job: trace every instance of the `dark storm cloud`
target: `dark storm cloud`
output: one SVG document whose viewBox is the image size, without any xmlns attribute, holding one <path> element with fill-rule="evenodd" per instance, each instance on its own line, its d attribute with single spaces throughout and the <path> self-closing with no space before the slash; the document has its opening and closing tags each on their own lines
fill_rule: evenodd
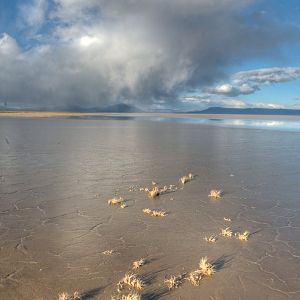
<svg viewBox="0 0 300 300">
<path fill-rule="evenodd" d="M 268 53 L 276 48 L 282 42 L 296 33 L 290 28 L 279 28 L 264 19 L 263 25 L 251 19 L 247 14 L 248 6 L 256 1 L 224 0 L 167 0 L 163 1 L 129 0 L 118 1 L 84 0 L 54 0 L 55 5 L 50 8 L 41 1 L 33 1 L 31 6 L 21 8 L 29 30 L 35 29 L 40 42 L 34 45 L 27 52 L 20 49 L 13 38 L 4 34 L 0 40 L 0 60 L 2 71 L 0 77 L 0 100 L 18 104 L 65 108 L 66 107 L 99 107 L 114 103 L 127 101 L 138 106 L 146 106 L 157 102 L 169 104 L 176 103 L 181 93 L 212 84 L 224 76 L 224 68 L 233 62 Z M 46 20 L 50 25 L 50 32 L 42 33 L 43 24 Z"/>
</svg>

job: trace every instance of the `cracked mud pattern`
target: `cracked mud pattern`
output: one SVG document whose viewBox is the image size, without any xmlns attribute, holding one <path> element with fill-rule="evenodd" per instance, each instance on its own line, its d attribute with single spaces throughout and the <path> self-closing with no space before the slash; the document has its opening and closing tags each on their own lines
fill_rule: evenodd
<svg viewBox="0 0 300 300">
<path fill-rule="evenodd" d="M 85 295 L 84 299 L 107 299 L 116 294 L 116 284 L 131 267 L 133 262 L 145 256 L 150 262 L 137 271 L 148 283 L 142 293 L 145 299 L 207 299 L 211 300 L 260 299 L 300 299 L 300 133 L 216 127 L 170 123 L 155 123 L 139 121 L 49 119 L 1 119 L 0 124 L 0 299 L 9 300 L 57 299 L 60 292 L 79 292 Z M 210 278 L 204 279 L 198 288 L 187 282 L 170 293 L 163 284 L 165 276 L 181 274 L 195 270 L 201 256 L 208 256 L 212 262 L 218 262 L 218 271 Z M 173 193 L 163 195 L 152 201 L 144 192 L 129 191 L 129 186 L 151 186 L 152 180 L 162 185 L 179 184 L 179 178 L 190 172 L 197 175 L 195 179 Z M 218 236 L 216 243 L 207 243 L 203 237 L 219 233 L 227 225 L 234 231 L 249 230 L 251 234 L 247 242 L 242 242 L 234 238 L 228 239 Z M 155 218 L 144 215 L 142 211 L 145 207 L 167 211 L 168 215 L 164 218 Z M 128 207 L 124 209 L 107 205 L 107 200 L 117 195 L 125 198 Z M 207 195 L 211 189 L 222 189 L 225 195 L 219 200 L 208 199 Z M 113 249 L 113 255 L 103 255 L 102 251 Z M 224 217 L 231 218 L 232 223 L 224 222 Z"/>
</svg>

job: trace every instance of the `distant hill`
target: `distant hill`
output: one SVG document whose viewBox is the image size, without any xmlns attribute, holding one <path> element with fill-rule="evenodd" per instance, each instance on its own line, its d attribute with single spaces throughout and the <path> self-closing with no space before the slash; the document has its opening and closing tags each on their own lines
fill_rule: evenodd
<svg viewBox="0 0 300 300">
<path fill-rule="evenodd" d="M 238 114 L 257 115 L 300 115 L 300 110 L 290 109 L 276 109 L 256 108 L 234 108 L 214 107 L 210 107 L 210 108 L 200 111 L 191 111 L 187 113 L 196 114 Z"/>
</svg>

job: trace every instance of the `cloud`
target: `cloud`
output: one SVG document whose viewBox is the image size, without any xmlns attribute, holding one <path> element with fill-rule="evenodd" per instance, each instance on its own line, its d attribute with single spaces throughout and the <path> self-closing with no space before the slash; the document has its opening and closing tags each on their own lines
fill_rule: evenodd
<svg viewBox="0 0 300 300">
<path fill-rule="evenodd" d="M 233 81 L 238 84 L 244 83 L 265 84 L 269 84 L 290 81 L 297 79 L 300 75 L 300 68 L 292 67 L 276 67 L 272 68 L 266 68 L 254 70 L 240 72 L 236 73 L 233 77 Z"/>
<path fill-rule="evenodd" d="M 241 100 L 237 99 L 233 99 L 223 98 L 219 99 L 213 98 L 209 95 L 204 95 L 202 96 L 186 96 L 181 98 L 181 101 L 185 103 L 201 105 L 199 106 L 204 107 L 216 107 L 223 106 L 221 107 L 241 108 L 245 108 L 250 106 L 245 102 Z"/>
<path fill-rule="evenodd" d="M 225 98 L 216 98 L 211 95 L 202 95 L 200 96 L 186 96 L 181 98 L 181 102 L 188 104 L 196 104 L 202 108 L 211 107 L 218 107 L 239 108 L 267 108 L 274 109 L 285 108 L 285 106 L 280 104 L 268 103 L 263 103 L 259 102 L 253 103 L 248 103 L 244 101 L 239 99 Z"/>
<path fill-rule="evenodd" d="M 300 77 L 300 68 L 294 67 L 276 67 L 272 68 L 266 68 L 239 72 L 233 75 L 230 79 L 230 83 L 223 84 L 215 87 L 216 88 L 210 88 L 204 89 L 204 91 L 213 94 L 217 94 L 235 97 L 241 95 L 251 94 L 259 90 L 261 86 L 280 83 L 295 80 Z"/>
<path fill-rule="evenodd" d="M 211 85 L 226 76 L 225 69 L 229 64 L 271 52 L 297 33 L 293 28 L 280 27 L 264 20 L 263 24 L 251 21 L 246 17 L 248 8 L 255 0 L 240 1 L 236 0 L 149 0 L 54 0 L 52 5 L 45 9 L 45 1 L 34 0 L 30 6 L 24 6 L 25 23 L 28 32 L 40 30 L 43 37 L 26 50 L 19 50 L 17 41 L 7 35 L 4 37 L 19 54 L 3 54 L 8 42 L 3 42 L 0 51 L 0 63 L 5 72 L 1 72 L 0 89 L 0 100 L 16 105 L 27 105 L 73 109 L 78 108 L 99 107 L 119 102 L 126 102 L 145 107 L 161 101 L 170 106 L 177 104 L 181 94 L 187 91 Z M 227 86 L 219 87 L 219 92 L 230 94 L 249 93 L 256 87 L 243 81 L 245 74 L 235 78 L 242 83 L 231 83 Z M 49 25 L 46 33 L 41 31 L 45 21 Z"/>
<path fill-rule="evenodd" d="M 34 34 L 41 28 L 45 21 L 47 8 L 48 8 L 47 1 L 45 0 L 32 0 L 32 2 L 26 4 L 22 4 L 19 9 L 20 9 L 20 13 L 22 22 L 24 27 L 28 30 L 30 34 Z"/>
</svg>

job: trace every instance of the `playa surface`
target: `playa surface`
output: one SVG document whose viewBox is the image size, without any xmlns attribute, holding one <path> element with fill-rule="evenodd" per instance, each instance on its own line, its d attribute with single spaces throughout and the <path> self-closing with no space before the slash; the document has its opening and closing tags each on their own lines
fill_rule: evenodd
<svg viewBox="0 0 300 300">
<path fill-rule="evenodd" d="M 87 299 L 108 299 L 117 294 L 116 284 L 132 267 L 132 262 L 141 258 L 147 258 L 149 263 L 137 271 L 148 284 L 142 291 L 145 299 L 192 299 L 215 300 L 300 299 L 300 218 L 299 186 L 300 178 L 300 133 L 238 128 L 231 128 L 170 122 L 161 123 L 136 120 L 100 120 L 66 119 L 62 117 L 57 119 L 15 118 L 0 118 L 0 299 L 45 300 L 57 299 L 59 293 L 79 291 Z M 187 273 L 197 269 L 200 258 L 206 255 L 218 271 L 210 278 L 204 278 L 197 288 L 186 281 L 177 289 L 170 291 L 164 285 L 165 277 Z M 206 243 L 204 236 L 216 235 L 228 225 L 235 231 L 251 231 L 247 242 L 219 236 L 216 243 Z M 177 191 L 150 200 L 145 192 L 138 191 L 138 187 L 151 187 L 153 180 L 161 186 L 174 184 L 180 187 Z M 108 205 L 107 200 L 115 196 L 123 196 L 129 206 L 123 209 Z M 167 217 L 156 218 L 143 214 L 142 209 L 148 208 L 168 211 Z M 225 192 L 221 199 L 213 200 L 207 196 L 211 189 L 221 189 Z M 191 172 L 197 176 L 182 188 L 178 178 Z M 114 250 L 113 255 L 103 255 L 103 250 Z M 224 221 L 224 217 L 231 218 L 231 222 Z"/>
</svg>

